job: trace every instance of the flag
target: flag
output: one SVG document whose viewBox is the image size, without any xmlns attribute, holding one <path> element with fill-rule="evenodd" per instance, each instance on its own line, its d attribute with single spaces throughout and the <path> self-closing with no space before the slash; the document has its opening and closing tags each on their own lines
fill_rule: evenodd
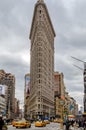
<svg viewBox="0 0 86 130">
<path fill-rule="evenodd" d="M 71 103 L 70 105 L 70 110 L 71 112 L 74 108 L 74 107 Z"/>
</svg>

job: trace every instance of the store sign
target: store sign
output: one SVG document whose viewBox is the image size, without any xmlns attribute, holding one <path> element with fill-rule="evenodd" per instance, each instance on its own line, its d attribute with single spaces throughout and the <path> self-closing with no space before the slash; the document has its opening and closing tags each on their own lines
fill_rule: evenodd
<svg viewBox="0 0 86 130">
<path fill-rule="evenodd" d="M 5 95 L 5 86 L 4 85 L 0 85 L 0 95 L 3 95 L 1 94 Z"/>
</svg>

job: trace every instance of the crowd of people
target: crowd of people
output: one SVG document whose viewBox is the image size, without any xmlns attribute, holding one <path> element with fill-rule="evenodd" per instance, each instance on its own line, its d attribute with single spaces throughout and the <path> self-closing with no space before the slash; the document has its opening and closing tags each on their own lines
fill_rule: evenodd
<svg viewBox="0 0 86 130">
<path fill-rule="evenodd" d="M 83 128 L 83 130 L 86 130 L 86 119 L 82 120 L 84 119 L 80 120 L 69 120 L 67 119 L 65 123 L 64 122 L 65 128 L 67 130 L 69 130 L 74 127 L 75 128 Z"/>
</svg>

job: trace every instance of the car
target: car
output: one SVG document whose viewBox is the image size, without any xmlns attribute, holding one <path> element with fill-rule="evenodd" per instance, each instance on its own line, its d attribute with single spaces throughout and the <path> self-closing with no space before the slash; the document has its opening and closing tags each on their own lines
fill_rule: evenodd
<svg viewBox="0 0 86 130">
<path fill-rule="evenodd" d="M 54 119 L 54 123 L 62 123 L 64 121 L 61 119 Z"/>
<path fill-rule="evenodd" d="M 18 123 L 18 119 L 14 119 L 12 122 L 12 125 L 14 128 L 17 121 Z"/>
<path fill-rule="evenodd" d="M 50 121 L 49 120 L 45 120 L 43 121 L 47 124 L 50 124 Z"/>
<path fill-rule="evenodd" d="M 47 124 L 43 121 L 36 121 L 35 123 L 35 127 L 45 127 L 46 125 Z"/>
<path fill-rule="evenodd" d="M 20 120 L 19 121 L 15 123 L 15 127 L 18 128 L 30 128 L 31 127 L 31 123 L 28 121 L 24 119 Z"/>
</svg>

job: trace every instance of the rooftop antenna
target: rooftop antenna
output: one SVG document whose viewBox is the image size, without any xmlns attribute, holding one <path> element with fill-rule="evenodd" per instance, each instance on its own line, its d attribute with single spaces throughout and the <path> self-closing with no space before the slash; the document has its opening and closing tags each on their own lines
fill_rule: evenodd
<svg viewBox="0 0 86 130">
<path fill-rule="evenodd" d="M 75 57 L 71 56 L 72 58 L 78 61 L 83 63 L 84 64 L 84 68 L 78 67 L 80 66 L 74 65 L 74 66 L 81 70 L 83 70 L 83 74 L 84 82 L 84 113 L 86 113 L 86 61 L 84 61 Z"/>
</svg>

